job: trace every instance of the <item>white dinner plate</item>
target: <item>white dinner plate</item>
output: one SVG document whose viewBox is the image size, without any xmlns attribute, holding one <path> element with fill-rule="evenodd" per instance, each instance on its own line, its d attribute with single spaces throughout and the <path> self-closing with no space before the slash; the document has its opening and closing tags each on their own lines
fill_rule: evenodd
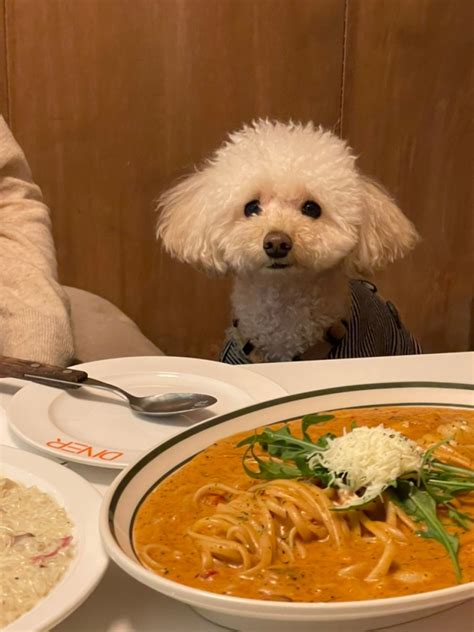
<svg viewBox="0 0 474 632">
<path fill-rule="evenodd" d="M 100 494 L 82 477 L 49 459 L 7 446 L 0 446 L 0 473 L 8 478 L 28 486 L 36 485 L 41 491 L 48 493 L 67 513 L 73 524 L 73 542 L 75 546 L 75 554 L 63 577 L 55 587 L 29 611 L 5 627 L 3 632 L 34 632 L 49 629 L 61 621 L 83 603 L 99 582 L 107 567 L 108 559 L 103 549 L 98 527 L 98 517 L 101 500 Z"/>
<path fill-rule="evenodd" d="M 218 402 L 209 408 L 175 416 L 157 417 L 140 415 L 131 411 L 126 402 L 112 393 L 87 388 L 68 391 L 30 383 L 14 395 L 7 409 L 7 415 L 11 428 L 24 442 L 62 459 L 100 467 L 123 468 L 134 461 L 156 444 L 199 422 L 252 404 L 287 395 L 284 389 L 269 379 L 239 367 L 206 360 L 161 356 L 112 359 L 78 365 L 73 367 L 87 372 L 91 377 L 114 384 L 138 396 L 170 392 L 197 392 L 209 394 L 217 398 Z"/>
</svg>

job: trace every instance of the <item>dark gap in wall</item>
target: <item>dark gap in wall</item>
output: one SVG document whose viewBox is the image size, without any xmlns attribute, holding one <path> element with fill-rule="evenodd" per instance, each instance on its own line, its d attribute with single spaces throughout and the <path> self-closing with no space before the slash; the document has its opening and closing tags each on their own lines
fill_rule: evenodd
<svg viewBox="0 0 474 632">
<path fill-rule="evenodd" d="M 7 0 L 2 0 L 1 6 L 0 25 L 1 30 L 0 37 L 0 49 L 1 47 L 0 59 L 4 58 L 0 70 L 0 95 L 1 105 L 0 112 L 4 117 L 8 124 L 10 124 L 10 100 L 8 74 L 8 58 L 7 35 Z"/>
<path fill-rule="evenodd" d="M 341 77 L 340 84 L 340 98 L 339 117 L 334 127 L 334 131 L 337 135 L 342 136 L 343 132 L 344 101 L 345 75 L 346 68 L 347 42 L 348 22 L 349 0 L 345 0 L 343 27 L 342 50 Z"/>
</svg>

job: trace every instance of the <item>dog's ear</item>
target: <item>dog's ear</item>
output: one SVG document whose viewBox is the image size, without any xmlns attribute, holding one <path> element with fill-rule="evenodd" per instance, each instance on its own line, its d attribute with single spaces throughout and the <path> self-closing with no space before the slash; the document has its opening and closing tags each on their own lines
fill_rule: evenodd
<svg viewBox="0 0 474 632">
<path fill-rule="evenodd" d="M 160 196 L 157 209 L 159 213 L 157 224 L 157 237 L 161 239 L 167 251 L 173 256 L 184 262 L 188 263 L 202 269 L 222 273 L 226 271 L 226 267 L 219 252 L 219 241 L 213 229 L 213 221 L 212 196 L 206 183 L 207 177 L 207 170 L 203 169 L 188 176 Z"/>
<path fill-rule="evenodd" d="M 350 271 L 365 274 L 369 274 L 395 260 L 402 257 L 414 247 L 419 238 L 418 234 L 414 226 L 401 211 L 393 200 L 381 186 L 368 178 L 361 176 L 361 183 L 362 221 L 360 226 L 358 243 L 348 258 L 347 263 Z"/>
</svg>

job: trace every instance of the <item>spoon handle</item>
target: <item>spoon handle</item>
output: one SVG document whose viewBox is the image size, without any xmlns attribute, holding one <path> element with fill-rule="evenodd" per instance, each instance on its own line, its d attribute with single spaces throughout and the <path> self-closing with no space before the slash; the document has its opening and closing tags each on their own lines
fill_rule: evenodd
<svg viewBox="0 0 474 632">
<path fill-rule="evenodd" d="M 44 378 L 50 378 L 59 380 L 73 384 L 79 384 L 86 380 L 89 375 L 85 372 L 68 368 L 49 365 L 37 362 L 17 359 L 4 356 L 0 356 L 0 378 L 11 377 L 22 379 L 28 379 L 29 377 Z"/>
</svg>

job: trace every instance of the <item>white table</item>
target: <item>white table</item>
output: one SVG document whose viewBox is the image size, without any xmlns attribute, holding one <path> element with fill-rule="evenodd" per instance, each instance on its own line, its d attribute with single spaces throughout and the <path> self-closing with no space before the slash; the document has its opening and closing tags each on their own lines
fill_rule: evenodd
<svg viewBox="0 0 474 632">
<path fill-rule="evenodd" d="M 161 595 L 135 581 L 111 563 L 109 568 L 97 589 L 81 607 L 55 629 L 58 632 L 210 632 L 224 629 L 202 619 L 188 607 Z M 474 379 L 474 353 L 459 353 L 353 360 L 340 360 L 251 365 L 247 369 L 271 378 L 291 393 L 352 384 L 414 380 L 448 382 L 472 383 Z M 474 609 L 470 602 L 422 620 L 389 628 L 392 632 L 472 632 L 474 628 Z M 0 380 L 0 443 L 27 449 L 8 429 L 5 410 L 10 399 L 22 383 L 14 380 Z M 69 468 L 79 473 L 103 493 L 118 472 L 73 464 L 68 464 Z"/>
</svg>

